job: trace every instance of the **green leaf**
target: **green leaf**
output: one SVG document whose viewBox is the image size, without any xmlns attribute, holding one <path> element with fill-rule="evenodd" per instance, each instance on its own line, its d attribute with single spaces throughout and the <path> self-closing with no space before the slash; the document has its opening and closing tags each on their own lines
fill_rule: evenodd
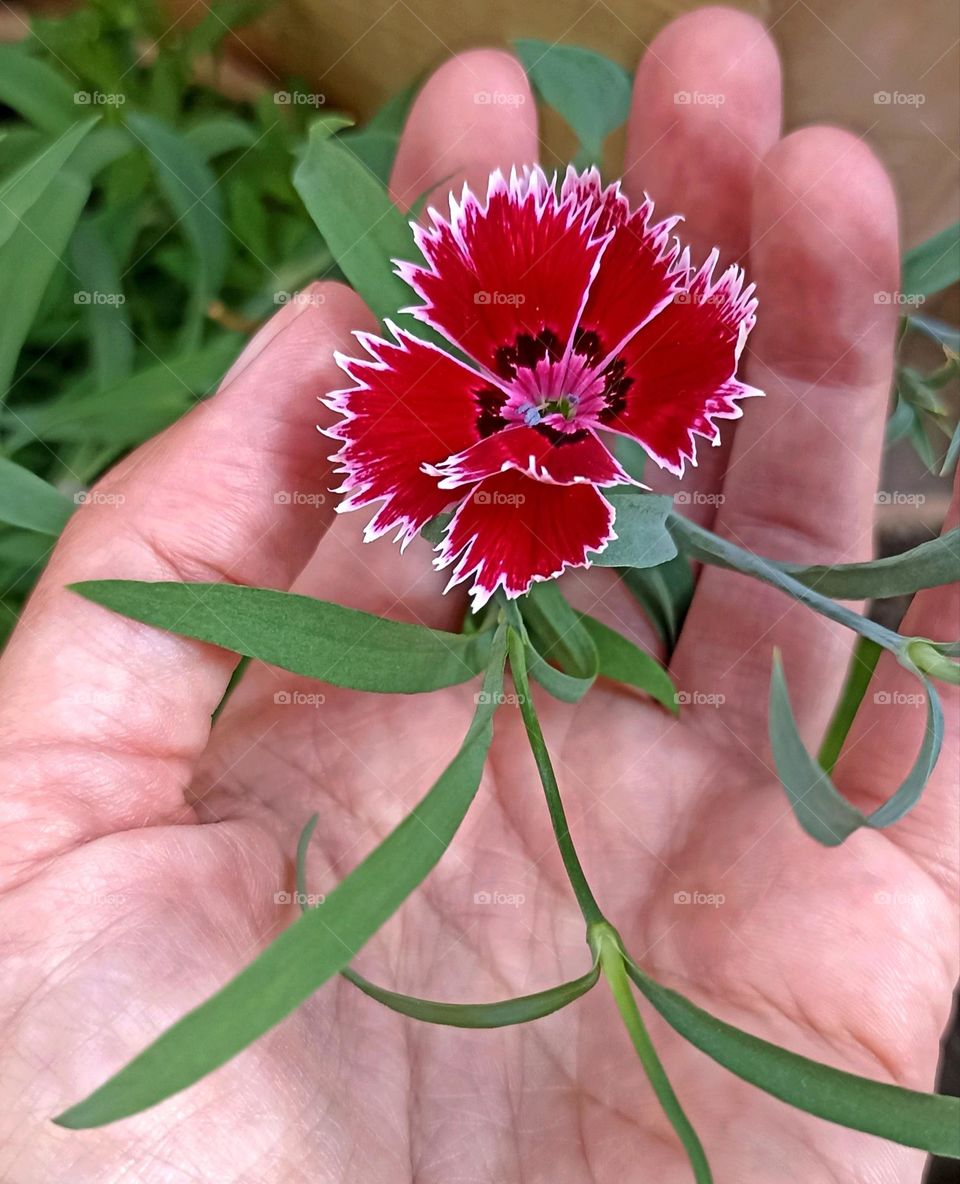
<svg viewBox="0 0 960 1184">
<path fill-rule="evenodd" d="M 956 468 L 960 454 L 960 422 L 959 420 L 953 432 L 953 434 L 940 472 L 940 476 L 945 477 L 951 475 Z"/>
<path fill-rule="evenodd" d="M 599 53 L 583 48 L 531 39 L 518 39 L 513 44 L 532 84 L 545 102 L 557 110 L 575 132 L 581 145 L 580 164 L 595 161 L 601 156 L 604 139 L 627 120 L 631 101 L 631 78 L 622 67 Z"/>
<path fill-rule="evenodd" d="M 413 301 L 414 293 L 394 271 L 393 259 L 410 260 L 419 256 L 407 219 L 391 201 L 382 184 L 339 137 L 332 136 L 337 127 L 332 122 L 319 120 L 311 128 L 307 150 L 293 177 L 295 186 L 345 276 L 381 322 L 388 317 L 423 339 L 431 336 L 427 327 L 406 316 L 397 313 Z"/>
<path fill-rule="evenodd" d="M 685 617 L 691 603 L 695 586 L 692 569 L 689 560 L 682 552 L 673 559 L 652 568 L 635 569 L 629 568 L 620 569 L 620 576 L 625 585 L 639 603 L 663 643 L 671 650 L 676 646 Z"/>
<path fill-rule="evenodd" d="M 218 115 L 204 120 L 194 125 L 183 133 L 184 140 L 191 145 L 202 158 L 208 162 L 216 157 L 241 148 L 250 148 L 255 144 L 256 136 L 250 123 L 232 116 Z"/>
<path fill-rule="evenodd" d="M 5 458 L 0 458 L 0 521 L 29 530 L 57 537 L 75 508 L 60 492 L 29 470 Z"/>
<path fill-rule="evenodd" d="M 617 536 L 602 552 L 593 552 L 588 557 L 592 565 L 640 568 L 654 567 L 673 559 L 677 554 L 677 547 L 666 525 L 667 517 L 672 507 L 672 501 L 669 497 L 642 492 L 632 487 L 621 486 L 603 490 L 604 497 L 613 505 L 615 512 L 614 530 Z"/>
<path fill-rule="evenodd" d="M 580 614 L 580 620 L 593 641 L 599 658 L 599 673 L 604 677 L 644 691 L 676 715 L 679 711 L 675 686 L 667 670 L 654 658 L 618 632 L 586 614 Z"/>
<path fill-rule="evenodd" d="M 471 1004 L 431 1001 L 394 992 L 376 985 L 350 969 L 342 971 L 343 976 L 373 999 L 393 1010 L 423 1022 L 473 1029 L 495 1028 L 525 1023 L 541 1018 L 565 1007 L 583 995 L 596 984 L 600 970 L 595 964 L 588 973 L 578 978 L 532 994 L 489 1003 Z"/>
<path fill-rule="evenodd" d="M 466 636 L 390 620 L 339 605 L 289 593 L 234 585 L 106 580 L 72 584 L 73 590 L 98 604 L 136 620 L 212 644 L 310 678 L 353 689 L 390 693 L 416 693 L 464 683 L 483 670 L 490 656 L 491 633 Z"/>
<path fill-rule="evenodd" d="M 346 144 L 351 152 L 378 178 L 382 185 L 387 186 L 395 157 L 401 133 L 418 87 L 409 86 L 389 100 L 363 127 L 343 130 L 337 137 Z"/>
<path fill-rule="evenodd" d="M 599 671 L 598 653 L 592 639 L 579 616 L 568 604 L 555 581 L 534 583 L 527 595 L 517 603 L 526 629 L 527 661 L 530 675 L 552 695 L 565 702 L 578 702 L 593 685 Z"/>
<path fill-rule="evenodd" d="M 226 233 L 216 177 L 199 150 L 180 133 L 160 120 L 145 114 L 134 112 L 126 117 L 126 125 L 146 149 L 151 159 L 158 186 L 169 205 L 177 226 L 181 227 L 189 243 L 195 266 L 195 278 L 185 322 L 183 343 L 186 348 L 198 345 L 206 307 L 221 287 L 228 257 Z"/>
<path fill-rule="evenodd" d="M 818 755 L 818 762 L 828 774 L 832 772 L 871 680 L 882 650 L 876 642 L 864 637 L 858 637 L 851 660 L 846 679 Z"/>
<path fill-rule="evenodd" d="M 806 566 L 784 563 L 773 564 L 806 586 L 828 596 L 843 600 L 877 599 L 911 594 L 919 590 L 949 584 L 960 579 L 960 528 L 956 528 L 936 538 L 925 542 L 903 553 L 868 562 L 847 564 Z"/>
<path fill-rule="evenodd" d="M 75 102 L 75 91 L 54 68 L 32 57 L 22 45 L 1 45 L 0 50 L 0 102 L 18 112 L 27 120 L 42 130 L 56 134 L 64 132 L 77 118 L 78 108 Z"/>
<path fill-rule="evenodd" d="M 897 821 L 916 804 L 938 758 L 943 738 L 943 716 L 937 692 L 928 678 L 920 676 L 927 698 L 927 718 L 924 738 L 913 767 L 901 785 L 883 805 L 866 816 L 839 793 L 828 774 L 806 749 L 799 734 L 790 702 L 780 656 L 775 652 L 769 700 L 769 726 L 771 746 L 777 771 L 801 828 L 825 846 L 836 846 L 861 827 L 881 829 Z"/>
<path fill-rule="evenodd" d="M 229 1060 L 290 1013 L 349 962 L 432 870 L 450 843 L 477 792 L 492 734 L 492 719 L 501 696 L 505 650 L 505 628 L 499 628 L 474 718 L 457 755 L 415 809 L 329 894 L 321 907 L 307 910 L 230 983 L 175 1024 L 100 1088 L 55 1119 L 59 1125 L 73 1129 L 97 1127 L 143 1110 L 184 1089 Z"/>
<path fill-rule="evenodd" d="M 960 1159 L 960 1099 L 936 1094 L 927 1094 L 867 1079 L 817 1062 L 777 1046 L 715 1018 L 673 990 L 661 986 L 628 960 L 626 969 L 641 992 L 674 1030 L 696 1047 L 737 1076 L 794 1107 L 840 1125 L 938 1155 Z"/>
<path fill-rule="evenodd" d="M 100 118 L 96 116 L 76 124 L 51 143 L 47 143 L 9 176 L 0 181 L 0 246 L 8 240 L 27 211 L 53 182 L 57 181 L 62 169 L 77 147 Z"/>
<path fill-rule="evenodd" d="M 960 221 L 923 242 L 904 256 L 901 292 L 908 297 L 933 295 L 960 280 Z"/>
<path fill-rule="evenodd" d="M 78 225 L 71 244 L 71 259 L 80 290 L 74 298 L 85 297 L 78 310 L 84 319 L 90 341 L 91 357 L 97 388 L 108 388 L 127 379 L 133 370 L 135 349 L 134 337 L 127 314 L 120 267 L 96 221 L 86 216 Z"/>
<path fill-rule="evenodd" d="M 960 329 L 936 318 L 923 315 L 913 315 L 908 318 L 908 324 L 910 328 L 920 331 L 938 343 L 954 353 L 960 353 Z"/>
<path fill-rule="evenodd" d="M 47 188 L 26 212 L 17 228 L 0 248 L 0 304 L 3 308 L 4 327 L 0 340 L 0 400 L 9 391 L 21 349 L 33 324 L 50 281 L 60 264 L 89 194 L 89 184 L 64 167 L 55 186 Z"/>
</svg>

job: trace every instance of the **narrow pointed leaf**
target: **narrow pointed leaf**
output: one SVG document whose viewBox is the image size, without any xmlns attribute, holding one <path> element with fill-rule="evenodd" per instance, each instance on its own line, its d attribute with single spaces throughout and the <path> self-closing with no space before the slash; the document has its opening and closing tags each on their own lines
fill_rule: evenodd
<svg viewBox="0 0 960 1184">
<path fill-rule="evenodd" d="M 616 514 L 614 525 L 617 538 L 610 542 L 603 552 L 589 554 L 590 563 L 596 566 L 609 566 L 639 568 L 653 567 L 673 559 L 677 554 L 677 547 L 667 527 L 667 517 L 673 507 L 670 497 L 641 492 L 631 487 L 617 487 L 604 491 L 604 495 L 613 506 Z"/>
<path fill-rule="evenodd" d="M 807 750 L 798 732 L 779 655 L 775 655 L 770 689 L 769 712 L 770 741 L 778 775 L 786 791 L 798 821 L 805 831 L 822 844 L 829 846 L 839 845 L 851 834 L 862 827 L 881 829 L 897 821 L 916 804 L 938 758 L 943 738 L 943 716 L 937 691 L 926 677 L 920 677 L 927 696 L 927 718 L 924 738 L 912 769 L 902 784 L 882 806 L 865 815 L 840 794 L 828 774 Z"/>
<path fill-rule="evenodd" d="M 42 148 L 16 169 L 13 174 L 0 180 L 0 246 L 4 243 L 16 229 L 24 215 L 50 185 L 57 180 L 62 169 L 76 148 L 98 121 L 99 117 L 95 116 L 76 124 L 52 142 L 44 144 Z"/>
<path fill-rule="evenodd" d="M 800 582 L 828 596 L 843 600 L 873 599 L 909 595 L 919 590 L 944 585 L 960 580 L 960 528 L 955 528 L 936 538 L 922 543 L 903 553 L 868 562 L 847 564 L 806 566 L 783 563 L 775 565 Z"/>
<path fill-rule="evenodd" d="M 644 691 L 674 713 L 678 713 L 675 685 L 666 669 L 654 658 L 618 632 L 586 614 L 581 614 L 580 619 L 595 645 L 599 659 L 599 673 L 604 677 Z"/>
<path fill-rule="evenodd" d="M 652 568 L 622 568 L 619 576 L 642 608 L 661 639 L 671 650 L 675 647 L 692 598 L 695 585 L 690 561 L 680 552 L 674 559 Z"/>
<path fill-rule="evenodd" d="M 29 470 L 5 458 L 0 458 L 0 522 L 57 537 L 73 511 L 75 506 L 56 489 Z"/>
<path fill-rule="evenodd" d="M 593 685 L 599 671 L 598 653 L 592 639 L 579 616 L 568 604 L 554 581 L 533 584 L 529 593 L 519 603 L 524 624 L 527 629 L 527 664 L 530 675 L 552 695 L 564 702 L 578 702 Z"/>
<path fill-rule="evenodd" d="M 513 43 L 531 82 L 544 101 L 556 110 L 573 129 L 581 145 L 581 154 L 577 162 L 591 163 L 599 159 L 605 137 L 625 122 L 630 108 L 631 78 L 619 64 L 596 52 L 583 48 L 531 39 L 519 39 Z"/>
<path fill-rule="evenodd" d="M 416 808 L 330 893 L 321 907 L 307 910 L 223 989 L 185 1016 L 106 1083 L 54 1121 L 71 1129 L 97 1127 L 143 1110 L 188 1087 L 236 1055 L 290 1013 L 350 961 L 435 866 L 452 839 L 476 793 L 492 736 L 492 720 L 501 691 L 505 650 L 505 630 L 499 630 L 475 716 L 458 753 Z"/>
<path fill-rule="evenodd" d="M 525 1023 L 541 1018 L 565 1007 L 579 998 L 597 983 L 600 968 L 596 964 L 584 976 L 536 993 L 488 1003 L 473 1004 L 441 1002 L 422 999 L 391 991 L 376 985 L 349 968 L 342 972 L 343 976 L 370 997 L 393 1010 L 423 1022 L 472 1029 L 495 1028 Z"/>
<path fill-rule="evenodd" d="M 120 581 L 93 581 L 72 585 L 73 590 L 98 604 L 139 621 L 212 644 L 310 678 L 353 689 L 395 693 L 415 693 L 463 683 L 482 671 L 490 657 L 491 631 L 467 636 L 394 621 L 328 602 L 279 591 L 222 584 Z"/>
<path fill-rule="evenodd" d="M 901 290 L 907 296 L 927 296 L 938 292 L 960 280 L 960 221 L 938 233 L 907 253 L 904 258 Z"/>
<path fill-rule="evenodd" d="M 840 1125 L 938 1155 L 960 1159 L 960 1098 L 928 1094 L 878 1082 L 839 1070 L 794 1053 L 727 1024 L 693 1004 L 682 995 L 655 982 L 634 964 L 627 960 L 628 973 L 649 1002 L 680 1035 L 737 1076 L 794 1107 Z"/>
<path fill-rule="evenodd" d="M 846 679 L 818 755 L 818 761 L 828 774 L 832 772 L 871 680 L 882 650 L 873 640 L 858 636 L 851 659 Z"/>
</svg>

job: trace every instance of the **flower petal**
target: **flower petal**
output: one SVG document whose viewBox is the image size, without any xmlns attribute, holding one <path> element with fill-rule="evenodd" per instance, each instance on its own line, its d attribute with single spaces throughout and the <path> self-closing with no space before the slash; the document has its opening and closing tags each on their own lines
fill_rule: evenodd
<svg viewBox="0 0 960 1184">
<path fill-rule="evenodd" d="M 449 220 L 430 209 L 431 227 L 414 227 L 415 238 L 428 264 L 398 263 L 398 272 L 425 302 L 409 312 L 434 327 L 468 355 L 504 379 L 512 378 L 525 350 L 533 349 L 564 355 L 604 245 L 593 233 L 593 221 L 574 193 L 561 200 L 553 184 L 539 168 L 512 171 L 509 182 L 499 170 L 492 174 L 484 204 L 465 186 L 459 203 L 451 194 Z"/>
<path fill-rule="evenodd" d="M 554 578 L 569 566 L 587 566 L 589 552 L 602 551 L 615 535 L 613 529 L 614 509 L 592 485 L 557 485 L 536 481 L 513 470 L 492 477 L 478 485 L 459 507 L 448 529 L 434 566 L 443 569 L 459 558 L 448 587 L 473 577 L 472 595 L 474 612 L 481 607 L 500 586 L 510 598 L 526 592 L 533 582 Z"/>
<path fill-rule="evenodd" d="M 477 441 L 478 397 L 487 385 L 486 380 L 437 347 L 409 335 L 386 322 L 397 342 L 388 341 L 371 334 L 357 334 L 357 338 L 372 360 L 359 360 L 338 355 L 336 360 L 357 385 L 331 394 L 322 401 L 345 417 L 326 433 L 345 442 L 333 459 L 340 462 L 339 471 L 347 475 L 338 492 L 349 494 L 337 509 L 350 511 L 382 500 L 383 505 L 364 531 L 368 541 L 396 527 L 404 545 L 452 500 L 450 493 L 440 488 L 437 479 L 424 473 L 423 464 L 439 461 Z"/>
<path fill-rule="evenodd" d="M 429 472 L 441 478 L 441 488 L 451 489 L 477 482 L 503 471 L 516 470 L 543 482 L 563 485 L 585 483 L 603 486 L 630 483 L 631 479 L 592 431 L 584 430 L 564 435 L 558 432 L 546 434 L 532 427 L 516 426 L 496 433 L 479 441 L 466 450 L 427 468 Z"/>
<path fill-rule="evenodd" d="M 743 271 L 733 264 L 714 282 L 712 277 L 718 255 L 715 250 L 687 288 L 633 337 L 606 371 L 611 409 L 600 417 L 604 427 L 636 438 L 660 465 L 680 476 L 687 460 L 696 465 L 696 435 L 716 444 L 719 440 L 718 420 L 740 418 L 742 411 L 736 400 L 763 393 L 735 379 L 737 367 L 748 333 L 754 325 L 757 302 L 753 297 L 753 284 L 745 288 Z"/>
<path fill-rule="evenodd" d="M 598 215 L 594 233 L 598 238 L 614 232 L 602 255 L 578 328 L 579 348 L 584 352 L 592 351 L 598 364 L 619 352 L 626 340 L 662 309 L 690 282 L 690 267 L 686 251 L 681 254 L 679 241 L 670 233 L 680 218 L 673 216 L 653 224 L 653 203 L 648 197 L 632 214 L 628 200 L 620 191 L 619 181 L 602 190 L 598 169 L 593 168 L 581 174 L 569 166 L 560 195 L 578 206 L 586 201 L 589 211 Z"/>
</svg>

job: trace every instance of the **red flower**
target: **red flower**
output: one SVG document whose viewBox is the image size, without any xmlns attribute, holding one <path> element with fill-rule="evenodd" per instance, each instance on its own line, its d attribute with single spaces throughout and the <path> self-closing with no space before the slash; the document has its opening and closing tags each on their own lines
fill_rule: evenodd
<svg viewBox="0 0 960 1184">
<path fill-rule="evenodd" d="M 718 420 L 739 418 L 738 398 L 761 393 L 735 379 L 738 362 L 757 304 L 736 265 L 714 280 L 717 252 L 696 272 L 671 232 L 678 218 L 653 223 L 650 199 L 632 212 L 617 183 L 603 189 L 596 168 L 580 175 L 570 167 L 560 188 L 538 168 L 491 175 L 485 204 L 465 188 L 459 202 L 451 195 L 449 219 L 430 210 L 431 227 L 414 229 L 425 263 L 400 263 L 397 270 L 424 302 L 409 311 L 472 360 L 472 365 L 387 323 L 393 340 L 357 333 L 369 359 L 337 358 L 355 385 L 326 400 L 343 418 L 329 433 L 343 443 L 335 458 L 345 476 L 341 511 L 380 504 L 364 535 L 369 540 L 393 529 L 404 547 L 436 514 L 456 506 L 435 562 L 440 569 L 456 563 L 450 585 L 471 579 L 475 609 L 484 604 L 499 586 L 511 597 L 571 566 L 584 566 L 614 538 L 614 510 L 600 490 L 631 481 L 608 450 L 609 432 L 635 438 L 659 465 L 680 476 L 686 460 L 696 464 L 695 436 L 719 442 Z"/>
</svg>

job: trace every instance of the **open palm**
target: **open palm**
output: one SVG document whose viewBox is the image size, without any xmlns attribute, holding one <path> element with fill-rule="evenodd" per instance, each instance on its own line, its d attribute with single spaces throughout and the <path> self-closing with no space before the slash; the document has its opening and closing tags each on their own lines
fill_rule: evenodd
<svg viewBox="0 0 960 1184">
<path fill-rule="evenodd" d="M 690 1169 L 650 1092 L 603 985 L 567 1010 L 525 1027 L 473 1033 L 405 1021 L 338 980 L 224 1069 L 151 1111 L 97 1131 L 65 1132 L 49 1122 L 248 962 L 291 919 L 292 853 L 306 818 L 320 814 L 309 863 L 310 891 L 327 893 L 409 810 L 454 752 L 474 710 L 470 686 L 409 698 L 340 691 L 254 665 L 209 733 L 235 657 L 107 614 L 63 588 L 85 578 L 216 579 L 294 589 L 400 619 L 455 629 L 465 606 L 442 595 L 425 546 L 361 545 L 357 518 L 333 518 L 316 397 L 339 384 L 331 353 L 371 319 L 351 292 L 326 283 L 280 313 L 253 342 L 216 397 L 124 462 L 73 520 L 11 643 L 0 670 L 2 1031 L 1 1175 L 9 1181 L 206 1181 L 487 1182 L 687 1181 Z M 824 851 L 798 830 L 770 766 L 764 717 L 772 648 L 781 648 L 802 731 L 815 745 L 843 674 L 849 639 L 841 631 L 744 576 L 708 569 L 703 574 L 671 668 L 690 701 L 679 720 L 635 694 L 601 682 L 576 708 L 537 698 L 576 841 L 599 902 L 642 967 L 726 1020 L 812 1057 L 879 1079 L 929 1089 L 955 974 L 957 700 L 947 701 L 948 749 L 920 807 L 892 832 L 859 834 L 838 850 Z M 759 24 L 727 10 L 703 10 L 668 27 L 639 67 L 624 184 L 684 213 L 697 250 L 718 242 L 728 259 L 746 255 L 762 301 L 749 379 L 769 394 L 680 487 L 694 515 L 743 545 L 778 558 L 840 562 L 868 555 L 895 316 L 875 295 L 897 288 L 896 211 L 885 175 L 862 143 L 838 130 L 808 129 L 780 141 L 777 57 Z M 369 979 L 421 996 L 473 1002 L 533 991 L 584 972 L 590 960 L 517 712 L 504 706 L 476 805 L 437 870 L 356 960 Z M 721 1182 L 915 1181 L 923 1157 L 805 1116 L 737 1081 L 653 1020 L 651 1032 Z M 426 84 L 405 130 L 392 185 L 407 204 L 430 185 L 537 158 L 534 104 L 518 64 L 496 52 L 458 56 Z M 844 790 L 862 806 L 887 794 L 909 762 L 924 720 L 907 695 L 867 699 L 839 771 Z M 606 572 L 567 575 L 569 599 L 654 649 L 638 607 Z M 905 631 L 937 637 L 955 633 L 957 606 L 944 590 L 919 595 Z M 897 670 L 881 665 L 878 686 L 910 692 Z M 723 102 L 676 103 L 677 93 L 723 96 Z"/>
</svg>

